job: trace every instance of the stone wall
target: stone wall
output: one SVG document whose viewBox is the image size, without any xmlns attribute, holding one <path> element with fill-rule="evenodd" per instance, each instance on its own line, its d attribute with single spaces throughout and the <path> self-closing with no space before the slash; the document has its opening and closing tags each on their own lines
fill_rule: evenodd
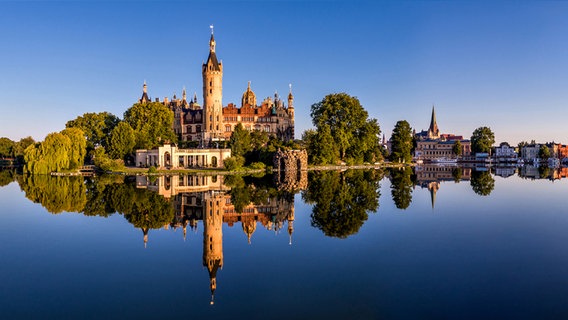
<svg viewBox="0 0 568 320">
<path fill-rule="evenodd" d="M 278 150 L 273 159 L 273 167 L 275 171 L 274 178 L 276 184 L 279 190 L 296 191 L 304 189 L 307 187 L 307 180 L 308 158 L 306 150 L 290 150 L 286 151 Z"/>
</svg>

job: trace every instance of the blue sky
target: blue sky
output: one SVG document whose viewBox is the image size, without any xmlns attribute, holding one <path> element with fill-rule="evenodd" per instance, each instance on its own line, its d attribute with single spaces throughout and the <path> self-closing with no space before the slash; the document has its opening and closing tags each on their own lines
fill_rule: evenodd
<svg viewBox="0 0 568 320">
<path fill-rule="evenodd" d="M 41 141 L 47 133 L 62 130 L 66 122 L 86 112 L 108 111 L 120 117 L 140 97 L 143 81 L 147 82 L 150 97 L 180 96 L 183 88 L 202 101 L 201 63 L 208 57 L 209 25 L 214 24 L 218 56 L 224 63 L 223 103 L 239 102 L 249 80 L 259 100 L 278 92 L 285 94 L 292 82 L 296 109 L 296 137 L 311 126 L 310 107 L 329 93 L 342 92 L 358 97 L 371 116 L 378 119 L 382 130 L 389 137 L 397 120 L 407 120 L 415 130 L 427 129 L 433 104 L 436 108 L 438 123 L 442 132 L 468 136 L 479 126 L 490 126 L 495 133 L 497 142 L 506 141 L 515 144 L 523 140 L 568 142 L 568 6 L 568 2 L 497 1 L 248 1 L 168 2 L 164 1 L 0 1 L 0 113 L 0 135 L 16 140 L 29 135 Z"/>
</svg>

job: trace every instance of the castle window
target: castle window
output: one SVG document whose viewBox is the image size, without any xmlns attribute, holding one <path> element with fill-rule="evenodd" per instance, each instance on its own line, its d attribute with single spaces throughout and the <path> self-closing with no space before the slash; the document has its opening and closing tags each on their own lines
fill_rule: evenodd
<svg viewBox="0 0 568 320">
<path fill-rule="evenodd" d="M 196 133 L 200 133 L 201 131 L 201 127 L 202 126 L 198 125 L 196 127 Z"/>
<path fill-rule="evenodd" d="M 228 132 L 232 131 L 231 130 L 231 126 L 230 125 L 226 125 L 225 127 L 225 131 Z"/>
</svg>

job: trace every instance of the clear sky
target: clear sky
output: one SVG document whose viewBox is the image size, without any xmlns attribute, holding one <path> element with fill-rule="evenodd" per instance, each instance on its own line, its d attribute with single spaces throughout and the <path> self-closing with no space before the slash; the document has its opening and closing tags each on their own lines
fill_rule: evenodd
<svg viewBox="0 0 568 320">
<path fill-rule="evenodd" d="M 124 111 L 140 98 L 144 80 L 152 98 L 180 95 L 184 87 L 202 103 L 201 63 L 207 58 L 211 24 L 215 26 L 216 52 L 224 64 L 223 103 L 239 102 L 249 80 L 259 100 L 278 92 L 285 94 L 292 83 L 296 110 L 296 137 L 311 126 L 310 106 L 330 93 L 343 92 L 358 97 L 371 116 L 377 119 L 388 138 L 397 120 L 407 120 L 417 131 L 428 128 L 431 108 L 435 105 L 440 131 L 469 137 L 478 126 L 489 126 L 495 132 L 497 142 L 507 141 L 513 144 L 523 140 L 568 142 L 568 2 L 515 1 L 257 1 L 124 1 L 0 1 L 0 135 L 16 140 L 28 135 L 42 141 L 47 133 L 62 130 L 66 122 L 86 112 L 108 111 L 122 118 Z"/>
</svg>

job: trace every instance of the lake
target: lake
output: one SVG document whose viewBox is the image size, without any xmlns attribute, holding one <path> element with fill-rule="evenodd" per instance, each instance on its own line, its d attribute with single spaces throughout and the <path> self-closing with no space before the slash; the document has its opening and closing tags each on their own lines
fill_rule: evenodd
<svg viewBox="0 0 568 320">
<path fill-rule="evenodd" d="M 471 168 L 424 166 L 414 169 L 303 173 L 290 177 L 281 175 L 260 177 L 220 176 L 193 176 L 147 177 L 104 176 L 99 178 L 22 176 L 10 171 L 0 171 L 0 275 L 0 319 L 43 318 L 186 318 L 309 319 L 455 319 L 470 318 L 559 319 L 568 317 L 568 183 L 566 169 L 531 168 Z"/>
</svg>

